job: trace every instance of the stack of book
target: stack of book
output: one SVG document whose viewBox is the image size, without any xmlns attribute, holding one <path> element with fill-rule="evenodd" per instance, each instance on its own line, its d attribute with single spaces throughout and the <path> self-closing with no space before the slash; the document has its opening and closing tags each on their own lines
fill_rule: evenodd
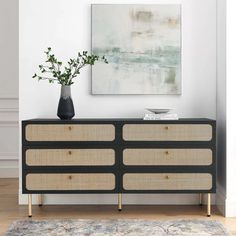
<svg viewBox="0 0 236 236">
<path fill-rule="evenodd" d="M 157 113 L 159 114 L 153 113 L 149 113 L 145 114 L 143 119 L 146 120 L 178 120 L 178 115 L 174 113 Z"/>
</svg>

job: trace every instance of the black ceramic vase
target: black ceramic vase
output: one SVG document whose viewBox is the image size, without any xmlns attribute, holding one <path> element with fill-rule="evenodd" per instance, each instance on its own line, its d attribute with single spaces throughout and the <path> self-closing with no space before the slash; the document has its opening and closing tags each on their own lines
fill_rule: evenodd
<svg viewBox="0 0 236 236">
<path fill-rule="evenodd" d="M 71 120 L 74 116 L 75 115 L 74 111 L 74 107 L 73 102 L 71 96 L 71 86 L 63 85 L 61 87 L 61 94 L 58 106 L 57 115 L 60 119 L 65 120 Z"/>
</svg>

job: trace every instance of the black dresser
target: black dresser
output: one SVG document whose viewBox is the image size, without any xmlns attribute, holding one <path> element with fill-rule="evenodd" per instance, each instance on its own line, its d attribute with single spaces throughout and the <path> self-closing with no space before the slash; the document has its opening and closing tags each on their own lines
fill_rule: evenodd
<svg viewBox="0 0 236 236">
<path fill-rule="evenodd" d="M 200 203 L 203 193 L 208 194 L 207 215 L 211 215 L 211 193 L 215 193 L 216 189 L 216 140 L 215 121 L 208 119 L 184 119 L 168 121 L 147 121 L 140 119 L 75 119 L 68 121 L 64 121 L 56 119 L 34 119 L 22 121 L 22 184 L 23 194 L 28 194 L 29 206 L 29 216 L 32 216 L 32 194 L 39 194 L 39 204 L 42 205 L 42 194 L 63 193 L 118 193 L 118 209 L 121 210 L 122 193 L 200 193 Z"/>
</svg>

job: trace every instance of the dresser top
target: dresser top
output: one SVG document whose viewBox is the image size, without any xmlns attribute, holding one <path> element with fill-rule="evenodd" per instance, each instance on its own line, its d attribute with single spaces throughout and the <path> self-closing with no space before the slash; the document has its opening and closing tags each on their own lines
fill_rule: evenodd
<svg viewBox="0 0 236 236">
<path fill-rule="evenodd" d="M 148 123 L 188 123 L 215 122 L 215 120 L 206 118 L 183 118 L 176 120 L 144 120 L 141 118 L 85 118 L 68 120 L 52 119 L 48 118 L 42 119 L 44 118 L 37 119 L 39 118 L 35 119 L 24 120 L 21 122 L 32 123 L 65 123 L 70 123 L 89 122 L 131 122 L 137 123 L 135 122 Z"/>
</svg>

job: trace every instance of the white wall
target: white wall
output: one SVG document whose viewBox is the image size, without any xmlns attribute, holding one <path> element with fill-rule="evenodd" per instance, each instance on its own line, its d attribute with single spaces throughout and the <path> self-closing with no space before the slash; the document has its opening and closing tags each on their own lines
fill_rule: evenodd
<svg viewBox="0 0 236 236">
<path fill-rule="evenodd" d="M 236 39 L 235 27 L 236 17 L 235 12 L 236 4 L 235 0 L 228 0 L 226 5 L 226 0 L 218 0 L 218 28 L 217 33 L 218 37 L 217 49 L 218 53 L 217 60 L 217 130 L 218 164 L 218 187 L 217 185 L 218 191 L 216 202 L 221 212 L 227 217 L 236 217 L 236 190 L 235 185 L 236 173 L 235 169 L 236 165 L 236 143 L 235 139 L 236 125 L 235 121 L 236 113 L 235 105 L 236 97 L 235 89 L 236 85 L 235 74 L 235 55 L 236 47 L 235 43 Z M 227 23 L 227 31 L 226 28 L 226 21 Z"/>
<path fill-rule="evenodd" d="M 0 56 L 0 178 L 18 177 L 18 167 L 19 145 L 18 109 L 18 46 L 18 0 L 0 0 L 0 51 L 1 55 Z"/>
<path fill-rule="evenodd" d="M 219 209 L 224 215 L 226 214 L 225 210 L 226 192 L 226 0 L 217 0 L 217 44 L 217 101 L 216 99 L 217 105 L 217 164 L 217 196 L 216 201 Z"/>
<path fill-rule="evenodd" d="M 82 72 L 80 77 L 73 87 L 72 91 L 76 113 L 76 117 L 142 117 L 145 107 L 170 107 L 175 109 L 181 117 L 203 117 L 216 118 L 216 0 L 148 0 L 130 0 L 123 3 L 182 3 L 182 72 L 183 90 L 182 95 L 178 96 L 150 95 L 129 95 L 107 96 L 91 95 L 91 69 L 88 67 Z M 90 50 L 91 40 L 91 3 L 121 3 L 123 2 L 116 0 L 110 1 L 98 0 L 100 1 L 82 0 L 40 0 L 36 1 L 28 0 L 21 0 L 20 9 L 20 119 L 25 119 L 39 117 L 56 117 L 56 111 L 60 90 L 58 85 L 50 85 L 45 82 L 39 83 L 31 78 L 38 66 L 44 60 L 43 52 L 49 45 L 53 48 L 57 56 L 66 59 L 75 56 L 78 50 Z M 164 197 L 156 197 L 155 194 L 150 202 L 147 198 L 134 196 L 129 198 L 129 201 L 138 202 L 187 203 L 196 203 L 198 199 L 196 195 L 176 197 L 177 196 Z M 72 202 L 80 202 L 86 197 L 76 197 L 69 196 L 63 201 Z M 48 202 L 61 202 L 60 198 L 48 197 Z M 103 202 L 103 198 L 97 196 L 93 197 L 94 203 Z M 108 197 L 108 202 L 112 202 L 117 200 Z M 92 202 L 92 197 L 88 198 L 86 196 L 88 202 Z"/>
<path fill-rule="evenodd" d="M 235 120 L 236 114 L 235 103 L 236 99 L 235 86 L 236 88 L 235 71 L 235 58 L 236 44 L 235 46 L 236 37 L 235 28 L 236 16 L 235 14 L 236 2 L 232 0 L 228 0 L 227 3 L 227 36 L 226 34 L 227 42 L 226 56 L 227 64 L 226 71 L 227 75 L 226 92 L 227 90 L 226 97 L 226 138 L 227 142 L 226 147 L 226 152 L 227 156 L 226 167 L 227 172 L 226 173 L 226 206 L 225 213 L 226 211 L 226 216 L 231 217 L 236 217 L 236 189 L 235 185 L 236 173 L 236 141 L 235 137 L 236 129 L 236 124 Z"/>
</svg>

